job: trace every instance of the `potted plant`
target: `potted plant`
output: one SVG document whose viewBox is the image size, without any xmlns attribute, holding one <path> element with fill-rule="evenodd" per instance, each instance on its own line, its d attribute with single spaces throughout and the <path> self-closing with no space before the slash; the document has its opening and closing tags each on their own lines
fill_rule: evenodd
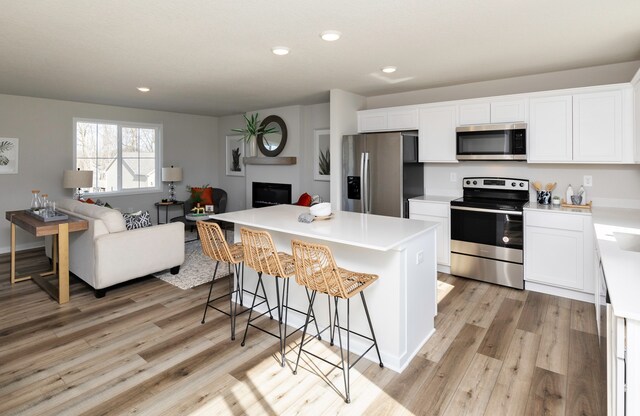
<svg viewBox="0 0 640 416">
<path fill-rule="evenodd" d="M 231 129 L 231 131 L 243 134 L 242 138 L 249 146 L 249 156 L 256 156 L 257 152 L 257 137 L 260 135 L 267 135 L 275 132 L 277 128 L 273 127 L 266 128 L 261 124 L 258 113 L 254 113 L 249 117 L 245 114 L 243 115 L 246 123 L 245 128 L 239 128 Z"/>
</svg>

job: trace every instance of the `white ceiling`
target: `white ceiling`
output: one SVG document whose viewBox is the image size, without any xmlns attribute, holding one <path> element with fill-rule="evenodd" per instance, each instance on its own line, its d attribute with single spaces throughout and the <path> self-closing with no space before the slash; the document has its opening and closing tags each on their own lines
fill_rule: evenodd
<svg viewBox="0 0 640 416">
<path fill-rule="evenodd" d="M 328 90 L 337 88 L 368 96 L 634 60 L 640 59 L 640 0 L 269 0 L 0 0 L 0 93 L 31 96 L 219 116 L 275 106 L 328 102 Z M 328 29 L 340 30 L 344 35 L 338 42 L 322 42 L 318 33 Z M 270 47 L 282 45 L 292 48 L 289 56 L 273 56 Z M 397 66 L 399 71 L 389 76 L 378 71 L 387 64 Z M 142 85 L 153 88 L 145 95 L 135 89 Z"/>
</svg>

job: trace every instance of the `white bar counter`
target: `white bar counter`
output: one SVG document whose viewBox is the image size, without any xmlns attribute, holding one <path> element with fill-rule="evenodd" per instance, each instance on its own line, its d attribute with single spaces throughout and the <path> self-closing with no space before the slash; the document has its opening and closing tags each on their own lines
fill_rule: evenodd
<svg viewBox="0 0 640 416">
<path fill-rule="evenodd" d="M 434 332 L 434 319 L 436 312 L 436 248 L 435 231 L 437 223 L 342 211 L 333 213 L 332 219 L 303 223 L 298 222 L 299 213 L 308 213 L 308 208 L 290 205 L 279 205 L 271 207 L 259 208 L 214 215 L 210 218 L 235 223 L 235 241 L 240 241 L 240 227 L 268 230 L 280 251 L 291 253 L 291 240 L 296 239 L 323 244 L 330 247 L 338 265 L 351 270 L 377 274 L 380 278 L 364 291 L 384 365 L 388 368 L 400 373 Z M 364 311 L 359 296 L 351 300 L 351 329 L 368 336 L 369 331 Z M 289 305 L 304 312 L 309 305 L 304 289 L 293 280 L 290 285 Z M 317 296 L 314 308 L 321 329 L 328 324 L 327 296 Z M 276 304 L 274 277 L 262 276 L 271 306 Z M 257 280 L 257 273 L 245 266 L 245 289 L 254 290 Z M 364 351 L 369 345 L 356 336 L 351 336 L 351 351 L 358 353 Z M 304 316 L 295 312 L 289 314 L 289 326 L 296 327 L 304 325 Z M 340 315 L 342 324 L 346 324 L 346 302 L 341 301 Z M 373 361 L 378 361 L 374 351 L 370 350 L 366 357 Z M 250 343 L 255 330 L 250 328 L 246 343 Z M 295 352 L 287 352 L 288 360 L 295 359 Z M 245 307 L 251 300 L 250 296 L 245 296 Z M 261 311 L 267 310 L 265 304 Z"/>
</svg>

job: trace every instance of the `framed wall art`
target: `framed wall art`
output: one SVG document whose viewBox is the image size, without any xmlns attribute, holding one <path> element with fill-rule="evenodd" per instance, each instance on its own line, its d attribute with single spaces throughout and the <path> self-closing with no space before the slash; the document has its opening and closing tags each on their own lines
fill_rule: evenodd
<svg viewBox="0 0 640 416">
<path fill-rule="evenodd" d="M 330 181 L 330 133 L 329 129 L 319 129 L 314 131 L 314 179 L 320 181 Z"/>
<path fill-rule="evenodd" d="M 15 138 L 0 138 L 0 174 L 18 174 L 19 149 L 19 139 Z"/>
<path fill-rule="evenodd" d="M 245 176 L 244 168 L 244 164 L 242 160 L 245 156 L 245 143 L 242 139 L 242 135 L 235 135 L 231 136 L 226 136 L 226 176 Z"/>
</svg>

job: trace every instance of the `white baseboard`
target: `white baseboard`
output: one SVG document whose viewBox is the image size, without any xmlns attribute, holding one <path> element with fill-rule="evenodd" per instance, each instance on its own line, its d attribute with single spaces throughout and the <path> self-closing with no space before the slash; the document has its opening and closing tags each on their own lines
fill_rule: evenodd
<svg viewBox="0 0 640 416">
<path fill-rule="evenodd" d="M 449 266 L 438 264 L 437 267 L 437 271 L 442 273 L 451 274 L 450 271 L 450 266 Z"/>
<path fill-rule="evenodd" d="M 528 290 L 557 296 L 581 301 L 591 303 L 595 303 L 595 299 L 593 294 L 562 288 L 550 286 L 538 283 L 525 280 L 525 289 Z"/>
</svg>

